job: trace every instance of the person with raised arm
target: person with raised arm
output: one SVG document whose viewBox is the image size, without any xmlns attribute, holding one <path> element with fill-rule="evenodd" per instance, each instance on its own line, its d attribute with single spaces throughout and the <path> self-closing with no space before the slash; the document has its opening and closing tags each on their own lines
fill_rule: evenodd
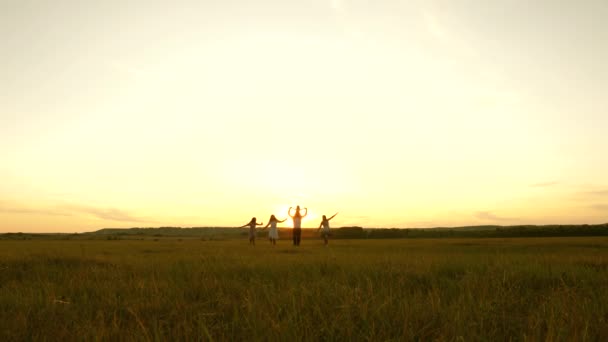
<svg viewBox="0 0 608 342">
<path fill-rule="evenodd" d="M 256 221 L 256 217 L 253 217 L 250 221 L 250 222 L 238 228 L 244 228 L 248 226 L 249 228 L 249 243 L 254 246 L 255 246 L 255 242 L 256 226 L 263 225 L 263 223 L 257 223 Z"/>
<path fill-rule="evenodd" d="M 294 214 L 292 216 L 291 212 L 293 208 L 294 207 L 290 207 L 288 211 L 288 215 L 293 218 L 293 244 L 294 246 L 298 246 L 300 245 L 301 237 L 301 226 L 302 218 L 306 216 L 307 214 L 307 208 L 302 209 L 305 211 L 303 215 L 301 212 L 299 204 L 295 210 Z"/>
<path fill-rule="evenodd" d="M 320 227 L 316 230 L 318 231 L 322 228 L 323 228 L 322 235 L 324 239 L 324 245 L 327 247 L 330 234 L 330 232 L 329 221 L 335 217 L 338 213 L 336 213 L 328 219 L 326 216 L 327 215 L 323 215 L 322 221 L 319 226 Z"/>
<path fill-rule="evenodd" d="M 272 245 L 276 245 L 276 241 L 278 238 L 278 236 L 277 223 L 281 223 L 286 221 L 286 219 L 282 220 L 278 220 L 275 216 L 276 215 L 271 215 L 271 216 L 267 224 L 263 229 L 265 229 L 270 226 L 269 233 L 269 238 L 270 242 Z"/>
</svg>

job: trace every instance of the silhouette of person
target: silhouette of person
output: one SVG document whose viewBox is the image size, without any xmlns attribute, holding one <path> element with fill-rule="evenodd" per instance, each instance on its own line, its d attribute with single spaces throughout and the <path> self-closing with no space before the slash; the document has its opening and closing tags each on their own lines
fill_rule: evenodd
<svg viewBox="0 0 608 342">
<path fill-rule="evenodd" d="M 294 246 L 298 246 L 300 245 L 301 237 L 301 226 L 302 218 L 306 216 L 307 214 L 307 208 L 304 208 L 305 212 L 304 214 L 301 214 L 300 210 L 300 206 L 298 205 L 295 210 L 295 212 L 292 216 L 291 212 L 293 208 L 291 206 L 288 211 L 288 215 L 293 218 L 293 244 Z"/>
<path fill-rule="evenodd" d="M 261 225 L 263 225 L 263 223 L 256 223 L 256 217 L 253 217 L 250 222 L 238 228 L 244 228 L 248 226 L 249 226 L 249 242 L 251 245 L 255 246 L 255 240 L 256 226 Z"/>
<path fill-rule="evenodd" d="M 269 235 L 269 239 L 272 245 L 276 245 L 276 241 L 278 238 L 278 236 L 277 223 L 281 223 L 286 221 L 286 219 L 282 220 L 278 220 L 275 216 L 276 215 L 271 215 L 271 216 L 268 223 L 267 224 L 264 228 L 265 229 L 270 226 Z"/>
<path fill-rule="evenodd" d="M 324 245 L 327 247 L 330 234 L 330 232 L 329 221 L 335 217 L 338 213 L 335 214 L 329 218 L 328 218 L 324 215 L 317 231 L 323 228 L 322 235 L 324 239 Z"/>
</svg>

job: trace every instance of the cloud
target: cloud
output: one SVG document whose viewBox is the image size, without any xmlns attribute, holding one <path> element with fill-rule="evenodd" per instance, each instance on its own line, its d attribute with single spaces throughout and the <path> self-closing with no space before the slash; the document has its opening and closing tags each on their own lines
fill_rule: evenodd
<svg viewBox="0 0 608 342">
<path fill-rule="evenodd" d="M 64 208 L 71 211 L 88 214 L 103 220 L 107 220 L 123 222 L 150 222 L 148 220 L 134 216 L 127 212 L 119 209 L 113 208 L 100 208 L 85 206 L 77 206 L 71 205 L 69 206 L 65 206 Z"/>
<path fill-rule="evenodd" d="M 498 221 L 502 222 L 509 221 L 514 221 L 518 220 L 517 218 L 503 217 L 494 214 L 493 212 L 489 211 L 480 211 L 474 214 L 474 216 L 478 218 L 478 219 L 490 221 Z"/>
<path fill-rule="evenodd" d="M 576 192 L 572 194 L 572 198 L 578 201 L 583 202 L 587 202 L 591 204 L 595 202 L 602 201 L 606 198 L 608 198 L 608 189 L 601 187 L 591 187 L 593 188 L 588 188 L 584 190 Z"/>
<path fill-rule="evenodd" d="M 98 218 L 104 220 L 123 222 L 153 222 L 149 220 L 135 216 L 123 210 L 112 208 L 100 208 L 88 206 L 76 205 L 66 205 L 51 207 L 32 207 L 0 200 L 0 213 L 23 215 L 36 215 L 59 216 L 75 216 L 78 214 L 87 214 Z"/>
<path fill-rule="evenodd" d="M 608 204 L 594 204 L 596 205 L 591 205 L 590 208 L 595 210 L 602 211 L 607 211 L 608 213 Z"/>
<path fill-rule="evenodd" d="M 558 181 L 549 181 L 547 182 L 543 182 L 532 184 L 531 183 L 530 187 L 548 187 L 558 185 L 561 183 Z"/>
<path fill-rule="evenodd" d="M 40 208 L 27 207 L 27 206 L 14 205 L 9 204 L 5 201 L 0 201 L 0 213 L 14 214 L 37 215 L 63 216 L 69 216 L 71 214 L 55 210 L 52 210 Z"/>
<path fill-rule="evenodd" d="M 583 193 L 587 195 L 600 196 L 608 196 L 608 190 L 598 190 L 594 191 L 587 191 Z"/>
</svg>

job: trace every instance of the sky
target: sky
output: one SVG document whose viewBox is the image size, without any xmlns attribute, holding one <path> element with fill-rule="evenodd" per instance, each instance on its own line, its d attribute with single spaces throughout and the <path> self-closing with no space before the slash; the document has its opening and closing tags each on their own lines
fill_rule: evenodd
<svg viewBox="0 0 608 342">
<path fill-rule="evenodd" d="M 608 43 L 608 1 L 516 0 L 437 1 L 357 0 L 172 1 L 6 0 L 0 4 L 0 232 L 85 232 L 107 227 L 206 226 L 241 226 L 254 216 L 266 223 L 271 213 L 282 219 L 291 205 L 310 208 L 303 226 L 318 227 L 320 216 L 338 213 L 331 226 L 396 227 L 410 228 L 435 226 L 608 223 Z"/>
</svg>

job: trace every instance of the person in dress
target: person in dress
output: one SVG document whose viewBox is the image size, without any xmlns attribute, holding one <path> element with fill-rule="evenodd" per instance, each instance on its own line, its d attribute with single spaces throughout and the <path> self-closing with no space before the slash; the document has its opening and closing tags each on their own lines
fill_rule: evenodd
<svg viewBox="0 0 608 342">
<path fill-rule="evenodd" d="M 278 220 L 275 216 L 276 215 L 271 215 L 271 216 L 267 224 L 264 228 L 265 229 L 269 227 L 270 225 L 269 234 L 269 238 L 270 242 L 272 245 L 276 245 L 276 241 L 278 238 L 278 236 L 277 223 L 281 223 L 286 221 L 286 219 L 282 220 Z"/>
<path fill-rule="evenodd" d="M 335 217 L 338 213 L 335 214 L 329 218 L 326 217 L 326 215 L 323 215 L 322 221 L 317 231 L 321 229 L 323 229 L 321 233 L 324 239 L 324 245 L 327 247 L 330 234 L 330 230 L 329 221 Z"/>
<path fill-rule="evenodd" d="M 290 207 L 288 211 L 288 215 L 293 218 L 293 244 L 294 246 L 298 246 L 300 245 L 301 237 L 301 226 L 302 218 L 306 216 L 307 214 L 307 208 L 302 209 L 305 211 L 303 215 L 301 212 L 299 204 L 295 210 L 294 214 L 292 216 L 291 212 L 293 208 L 294 207 Z"/>
<path fill-rule="evenodd" d="M 250 222 L 238 228 L 244 228 L 248 226 L 249 228 L 249 243 L 254 246 L 255 246 L 255 244 L 256 226 L 263 225 L 263 223 L 257 223 L 256 221 L 256 217 L 253 217 Z"/>
</svg>

